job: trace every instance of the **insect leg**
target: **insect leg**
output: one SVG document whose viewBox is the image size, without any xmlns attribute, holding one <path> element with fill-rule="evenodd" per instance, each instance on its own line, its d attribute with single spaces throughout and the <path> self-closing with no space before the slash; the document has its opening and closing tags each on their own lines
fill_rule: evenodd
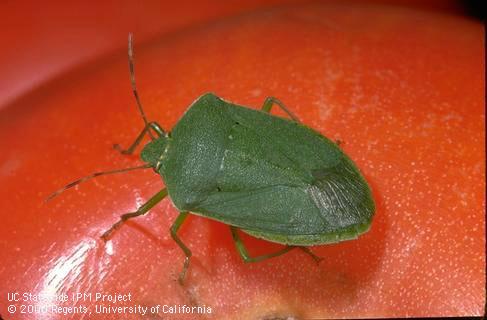
<svg viewBox="0 0 487 320">
<path fill-rule="evenodd" d="M 187 271 L 192 253 L 190 249 L 184 244 L 177 234 L 177 232 L 187 217 L 190 212 L 180 212 L 179 216 L 178 216 L 173 224 L 170 229 L 171 235 L 173 239 L 183 251 L 186 257 L 184 263 L 183 268 L 179 276 L 178 281 L 182 286 Z"/>
<path fill-rule="evenodd" d="M 300 249 L 304 252 L 311 256 L 318 265 L 323 259 L 322 257 L 318 256 L 311 251 L 308 247 L 301 247 L 300 245 L 299 249 Z"/>
<path fill-rule="evenodd" d="M 158 203 L 164 199 L 168 195 L 167 190 L 168 189 L 164 188 L 156 194 L 134 212 L 128 213 L 121 216 L 119 221 L 110 227 L 101 237 L 106 242 L 110 237 L 112 233 L 123 225 L 124 222 L 132 218 L 145 214 Z"/>
<path fill-rule="evenodd" d="M 290 118 L 296 122 L 300 123 L 299 119 L 279 100 L 277 98 L 271 97 L 267 97 L 263 105 L 261 110 L 265 112 L 270 113 L 271 107 L 275 104 L 277 105 L 285 112 L 290 116 Z"/>
<path fill-rule="evenodd" d="M 159 137 L 160 136 L 164 135 L 164 131 L 160 126 L 160 125 L 155 122 L 149 122 L 144 128 L 133 143 L 129 148 L 125 150 L 121 148 L 122 147 L 118 144 L 114 144 L 114 148 L 123 154 L 132 154 L 137 146 L 139 145 L 146 134 L 150 132 L 149 130 L 151 129 L 157 133 Z"/>
<path fill-rule="evenodd" d="M 230 227 L 232 234 L 233 239 L 235 243 L 237 249 L 244 262 L 248 263 L 251 262 L 259 262 L 265 260 L 269 258 L 275 257 L 286 253 L 293 249 L 298 248 L 295 246 L 286 246 L 285 248 L 273 253 L 254 257 L 250 257 L 247 250 L 240 237 L 238 234 L 237 228 L 230 226 Z"/>
</svg>

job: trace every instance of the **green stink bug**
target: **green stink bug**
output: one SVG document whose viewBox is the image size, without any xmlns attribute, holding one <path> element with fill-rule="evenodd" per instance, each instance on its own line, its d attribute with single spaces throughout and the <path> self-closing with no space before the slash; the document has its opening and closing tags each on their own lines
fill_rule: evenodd
<svg viewBox="0 0 487 320">
<path fill-rule="evenodd" d="M 149 135 L 151 139 L 142 150 L 141 157 L 146 164 L 139 167 L 96 173 L 69 184 L 49 197 L 54 197 L 66 189 L 96 176 L 143 168 L 152 168 L 164 181 L 165 187 L 134 212 L 122 215 L 119 221 L 103 234 L 102 239 L 107 240 L 126 220 L 145 214 L 168 195 L 180 213 L 170 229 L 172 237 L 185 254 L 184 266 L 179 276 L 180 283 L 184 281 L 192 252 L 177 235 L 178 230 L 190 213 L 216 220 L 229 225 L 237 250 L 245 262 L 256 262 L 283 254 L 297 247 L 319 260 L 306 246 L 331 243 L 355 238 L 369 229 L 375 208 L 370 188 L 355 165 L 337 145 L 311 128 L 301 124 L 282 102 L 274 98 L 267 98 L 261 110 L 255 110 L 228 102 L 211 93 L 205 94 L 195 100 L 171 131 L 167 132 L 157 123 L 148 121 L 142 107 L 136 87 L 131 34 L 129 37 L 129 63 L 132 87 L 136 102 L 145 124 L 144 128 L 130 147 L 124 151 L 119 145 L 114 146 L 123 154 L 132 154 L 145 136 Z M 239 230 L 259 238 L 287 246 L 278 252 L 251 258 L 239 236 Z M 291 119 L 274 116 L 269 113 L 274 103 L 283 109 Z"/>
</svg>

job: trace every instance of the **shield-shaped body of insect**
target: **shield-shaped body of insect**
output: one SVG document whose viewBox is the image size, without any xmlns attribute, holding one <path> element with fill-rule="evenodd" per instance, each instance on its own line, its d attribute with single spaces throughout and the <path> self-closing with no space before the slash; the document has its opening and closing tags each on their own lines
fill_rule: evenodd
<svg viewBox="0 0 487 320">
<path fill-rule="evenodd" d="M 154 122 L 148 123 L 142 110 L 135 86 L 132 60 L 131 39 L 129 37 L 129 52 L 133 89 L 146 126 L 133 145 L 121 153 L 132 153 L 145 134 L 153 130 L 156 136 L 142 149 L 141 158 L 148 164 L 142 167 L 153 168 L 162 178 L 166 187 L 135 212 L 126 214 L 102 236 L 106 240 L 125 220 L 144 214 L 168 195 L 180 213 L 171 229 L 171 235 L 187 256 L 179 279 L 182 284 L 192 253 L 177 235 L 177 231 L 189 213 L 213 219 L 229 225 L 238 251 L 246 262 L 259 261 L 285 253 L 294 248 L 300 248 L 317 260 L 319 259 L 305 246 L 331 243 L 355 238 L 369 229 L 375 208 L 370 189 L 360 172 L 350 159 L 336 144 L 312 129 L 299 123 L 296 117 L 277 99 L 268 98 L 261 110 L 254 110 L 225 101 L 211 93 L 205 94 L 194 102 L 170 132 L 166 132 Z M 250 258 L 238 234 L 237 229 L 259 238 L 287 245 L 283 250 L 263 256 Z M 273 104 L 277 104 L 290 115 L 291 119 L 274 116 L 269 113 Z M 74 185 L 84 180 L 79 180 L 66 187 Z M 83 179 L 89 178 L 105 173 L 99 173 Z M 107 173 L 115 173 L 123 170 L 115 170 Z"/>
</svg>

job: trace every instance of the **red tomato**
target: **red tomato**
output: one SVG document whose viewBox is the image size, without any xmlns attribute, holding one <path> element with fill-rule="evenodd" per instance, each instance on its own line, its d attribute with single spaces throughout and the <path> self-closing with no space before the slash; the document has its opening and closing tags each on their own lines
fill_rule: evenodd
<svg viewBox="0 0 487 320">
<path fill-rule="evenodd" d="M 318 266 L 300 250 L 259 263 L 244 264 L 235 250 L 227 225 L 194 216 L 181 229 L 181 237 L 194 254 L 184 288 L 175 281 L 183 263 L 183 254 L 167 231 L 177 214 L 167 198 L 147 215 L 126 223 L 106 245 L 98 237 L 124 214 L 134 210 L 164 186 L 160 178 L 149 170 L 99 178 L 68 191 L 48 203 L 43 201 L 48 194 L 70 181 L 93 172 L 133 166 L 142 163 L 136 156 L 123 156 L 111 149 L 112 143 L 130 144 L 143 126 L 131 95 L 125 54 L 113 56 L 48 84 L 2 111 L 0 121 L 1 160 L 0 175 L 3 264 L 0 268 L 0 297 L 7 297 L 7 293 L 68 294 L 69 300 L 59 306 L 86 306 L 92 313 L 90 319 L 119 319 L 121 314 L 96 314 L 96 306 L 157 307 L 159 316 L 193 320 L 194 314 L 165 314 L 175 305 L 209 307 L 215 319 L 249 319 L 292 316 L 300 318 L 482 315 L 485 298 L 484 95 L 482 25 L 459 17 L 377 6 L 327 5 L 276 9 L 234 18 L 160 39 L 149 46 L 135 46 L 138 88 L 148 117 L 170 130 L 196 97 L 208 91 L 239 104 L 260 108 L 266 96 L 279 97 L 304 123 L 330 138 L 343 141 L 342 148 L 359 166 L 372 187 L 378 209 L 370 232 L 356 240 L 313 248 L 314 252 L 326 259 Z M 244 236 L 252 255 L 275 251 L 281 246 Z M 6 318 L 33 319 L 32 314 L 9 314 L 8 305 L 46 305 L 35 301 L 9 302 L 2 298 L 0 312 Z M 130 301 L 114 302 L 95 301 L 95 293 L 131 295 Z M 72 301 L 74 293 L 92 293 L 91 299 Z M 65 319 L 64 314 L 41 315 L 46 319 Z M 140 314 L 124 315 L 139 319 Z"/>
</svg>

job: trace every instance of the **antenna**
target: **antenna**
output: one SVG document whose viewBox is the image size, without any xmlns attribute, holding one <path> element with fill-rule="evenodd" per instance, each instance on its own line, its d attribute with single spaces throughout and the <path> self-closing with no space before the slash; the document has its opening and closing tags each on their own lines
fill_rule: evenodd
<svg viewBox="0 0 487 320">
<path fill-rule="evenodd" d="M 133 93 L 136 100 L 137 105 L 145 124 L 145 128 L 149 126 L 149 123 L 147 119 L 140 100 L 137 89 L 136 84 L 135 75 L 134 60 L 133 41 L 133 37 L 132 33 L 129 33 L 128 38 L 128 56 L 130 76 L 131 84 Z M 155 139 L 149 129 L 148 133 L 152 140 L 154 140 Z"/>
<path fill-rule="evenodd" d="M 52 200 L 52 199 L 68 189 L 93 178 L 104 175 L 115 174 L 140 169 L 144 169 L 151 168 L 151 165 L 145 164 L 147 165 L 114 170 L 101 172 L 97 172 L 87 176 L 81 178 L 68 184 L 62 188 L 49 195 L 45 200 L 45 202 Z"/>
</svg>

